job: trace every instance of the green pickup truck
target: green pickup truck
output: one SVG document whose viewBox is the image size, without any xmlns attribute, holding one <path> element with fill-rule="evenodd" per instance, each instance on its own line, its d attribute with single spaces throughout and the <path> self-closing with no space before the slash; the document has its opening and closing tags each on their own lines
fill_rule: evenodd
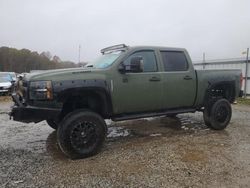
<svg viewBox="0 0 250 188">
<path fill-rule="evenodd" d="M 107 129 L 104 119 L 110 119 L 117 121 L 157 116 L 175 116 L 181 113 L 187 113 L 199 111 L 203 111 L 204 121 L 207 126 L 213 129 L 220 130 L 225 128 L 229 124 L 232 112 L 231 104 L 237 97 L 242 95 L 241 87 L 242 77 L 240 70 L 194 70 L 191 60 L 187 51 L 181 48 L 174 48 L 149 46 L 129 47 L 125 45 L 116 45 L 101 50 L 102 55 L 95 62 L 87 64 L 85 67 L 81 68 L 54 70 L 40 73 L 29 74 L 22 78 L 18 83 L 18 87 L 12 97 L 15 104 L 12 108 L 10 115 L 15 121 L 28 122 L 39 122 L 45 120 L 53 128 L 57 130 L 57 141 L 62 151 L 69 157 L 73 159 L 87 157 L 95 154 L 99 151 L 105 140 Z"/>
</svg>

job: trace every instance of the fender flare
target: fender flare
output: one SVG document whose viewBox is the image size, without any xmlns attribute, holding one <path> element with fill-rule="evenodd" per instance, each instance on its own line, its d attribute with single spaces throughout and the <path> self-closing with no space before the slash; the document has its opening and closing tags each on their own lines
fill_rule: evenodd
<svg viewBox="0 0 250 188">
<path fill-rule="evenodd" d="M 78 96 L 83 94 L 86 92 L 93 92 L 100 97 L 100 98 L 103 103 L 103 110 L 105 114 L 105 116 L 110 116 L 113 112 L 113 108 L 110 91 L 110 87 L 105 80 L 97 79 L 88 79 L 84 80 L 71 80 L 59 81 L 53 82 L 53 97 L 59 102 L 64 102 L 69 98 L 67 97 Z"/>
</svg>

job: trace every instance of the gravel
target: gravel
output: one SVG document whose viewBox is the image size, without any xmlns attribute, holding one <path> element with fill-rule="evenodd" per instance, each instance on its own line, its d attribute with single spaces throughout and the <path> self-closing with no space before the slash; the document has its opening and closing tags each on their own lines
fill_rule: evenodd
<svg viewBox="0 0 250 188">
<path fill-rule="evenodd" d="M 233 116 L 230 125 L 224 131 L 214 131 L 209 129 L 204 125 L 201 113 L 179 115 L 175 118 L 160 117 L 120 122 L 118 123 L 107 121 L 109 127 L 107 140 L 101 152 L 97 155 L 90 158 L 79 160 L 71 160 L 65 157 L 60 151 L 56 142 L 56 132 L 48 126 L 45 122 L 25 124 L 9 120 L 8 113 L 11 102 L 5 101 L 0 103 L 0 135 L 1 139 L 0 146 L 0 187 L 249 187 L 250 181 L 250 107 L 242 105 L 233 105 Z"/>
</svg>

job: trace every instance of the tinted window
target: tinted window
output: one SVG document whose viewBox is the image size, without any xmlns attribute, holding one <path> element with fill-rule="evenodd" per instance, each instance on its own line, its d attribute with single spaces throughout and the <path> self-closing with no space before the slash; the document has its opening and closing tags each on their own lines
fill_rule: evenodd
<svg viewBox="0 0 250 188">
<path fill-rule="evenodd" d="M 157 71 L 157 65 L 155 55 L 153 51 L 139 51 L 141 52 L 136 52 L 128 57 L 124 62 L 125 65 L 129 65 L 130 61 L 132 57 L 138 57 L 138 56 L 142 57 L 143 61 L 143 72 L 153 72 Z"/>
<path fill-rule="evenodd" d="M 165 72 L 166 71 L 184 71 L 188 69 L 188 64 L 184 53 L 182 52 L 163 51 L 162 51 L 161 54 L 164 65 Z"/>
</svg>

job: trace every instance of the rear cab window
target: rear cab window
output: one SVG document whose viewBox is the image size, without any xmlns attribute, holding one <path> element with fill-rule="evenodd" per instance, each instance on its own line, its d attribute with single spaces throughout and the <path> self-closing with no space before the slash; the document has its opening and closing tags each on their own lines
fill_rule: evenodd
<svg viewBox="0 0 250 188">
<path fill-rule="evenodd" d="M 188 65 L 188 61 L 187 61 L 185 53 L 182 51 L 160 51 L 162 60 L 164 67 L 164 71 L 168 72 L 173 71 L 187 71 L 189 66 Z"/>
</svg>

